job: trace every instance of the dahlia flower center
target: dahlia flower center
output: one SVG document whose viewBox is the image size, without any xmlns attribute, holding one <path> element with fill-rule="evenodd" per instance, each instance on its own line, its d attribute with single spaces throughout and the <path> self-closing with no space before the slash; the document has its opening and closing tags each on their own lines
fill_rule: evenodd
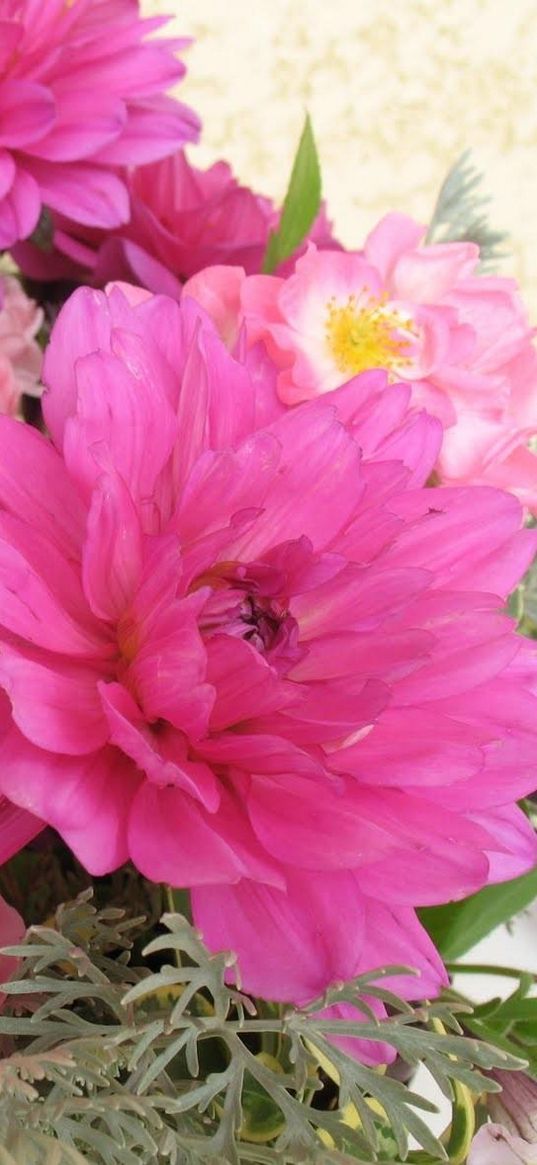
<svg viewBox="0 0 537 1165">
<path fill-rule="evenodd" d="M 244 639 L 269 659 L 272 665 L 290 666 L 302 654 L 298 646 L 298 626 L 281 596 L 283 579 L 280 571 L 263 563 L 243 564 L 236 562 L 217 563 L 211 570 L 196 578 L 195 589 L 209 585 L 212 591 L 203 610 L 199 625 L 205 638 L 220 632 Z"/>
<path fill-rule="evenodd" d="M 353 375 L 375 368 L 382 368 L 396 372 L 412 363 L 410 352 L 412 342 L 417 336 L 411 321 L 400 312 L 390 307 L 385 296 L 364 298 L 351 294 L 345 304 L 337 303 L 333 296 L 328 302 L 325 329 L 327 348 L 338 369 L 342 372 Z"/>
</svg>

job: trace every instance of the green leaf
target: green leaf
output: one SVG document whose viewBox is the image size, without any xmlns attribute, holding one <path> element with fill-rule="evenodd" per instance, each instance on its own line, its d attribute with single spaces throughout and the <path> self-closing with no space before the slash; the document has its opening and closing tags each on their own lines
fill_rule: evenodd
<svg viewBox="0 0 537 1165">
<path fill-rule="evenodd" d="M 271 233 L 262 267 L 263 273 L 271 273 L 281 263 L 292 255 L 308 233 L 319 211 L 321 200 L 321 178 L 319 161 L 310 119 L 307 115 L 295 159 L 277 230 Z"/>
<path fill-rule="evenodd" d="M 532 902 L 537 895 L 537 867 L 528 873 L 504 883 L 487 887 L 462 901 L 441 906 L 424 908 L 419 911 L 420 919 L 445 960 L 457 959 L 484 938 L 499 925 L 508 921 Z"/>
</svg>

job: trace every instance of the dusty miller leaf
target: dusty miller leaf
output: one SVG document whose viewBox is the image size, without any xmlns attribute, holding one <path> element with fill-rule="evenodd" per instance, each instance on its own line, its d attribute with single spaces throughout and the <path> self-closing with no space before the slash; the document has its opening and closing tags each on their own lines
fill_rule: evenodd
<svg viewBox="0 0 537 1165">
<path fill-rule="evenodd" d="M 491 227 L 488 218 L 489 196 L 484 193 L 482 187 L 482 175 L 471 160 L 471 151 L 466 151 L 453 165 L 446 176 L 439 193 L 425 240 L 428 244 L 455 241 L 467 241 L 476 243 L 480 249 L 480 267 L 482 272 L 490 270 L 505 253 L 502 247 L 507 239 L 507 234 Z"/>
</svg>

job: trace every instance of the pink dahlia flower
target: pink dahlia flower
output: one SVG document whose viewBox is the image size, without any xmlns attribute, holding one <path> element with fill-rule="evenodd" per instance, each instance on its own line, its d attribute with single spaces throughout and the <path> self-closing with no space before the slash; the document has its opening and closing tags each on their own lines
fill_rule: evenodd
<svg viewBox="0 0 537 1165">
<path fill-rule="evenodd" d="M 27 297 L 17 279 L 10 276 L 0 276 L 0 413 L 14 414 L 18 410 L 21 394 L 40 395 L 40 378 L 42 359 L 42 352 L 35 338 L 41 326 L 43 313 L 36 303 Z"/>
<path fill-rule="evenodd" d="M 13 0 L 0 0 L 0 250 L 30 235 L 37 225 L 43 205 L 68 216 L 78 223 L 107 228 L 115 227 L 129 218 L 128 192 L 113 167 L 152 162 L 198 136 L 199 122 L 191 110 L 164 94 L 185 72 L 175 52 L 189 42 L 182 40 L 145 39 L 164 22 L 161 18 L 141 20 L 136 0 Z"/>
<path fill-rule="evenodd" d="M 45 251 L 29 242 L 16 247 L 15 257 L 25 273 L 36 279 L 68 278 L 101 287 L 112 281 L 122 280 L 137 284 L 159 294 L 180 298 L 182 282 L 211 264 L 229 264 L 241 266 L 248 274 L 260 271 L 270 232 L 277 226 L 279 215 L 270 200 L 239 184 L 227 163 L 220 160 L 205 170 L 193 166 L 182 149 L 170 157 L 124 174 L 131 205 L 130 222 L 113 233 L 81 227 L 63 216 L 54 215 L 53 251 Z M 309 237 L 320 247 L 338 247 L 323 208 L 315 222 Z M 288 262 L 282 270 L 293 270 L 293 264 Z"/>
<path fill-rule="evenodd" d="M 533 555 L 535 533 L 522 528 L 517 499 L 491 488 L 424 490 L 442 435 L 438 421 L 410 407 L 408 386 L 388 384 L 382 371 L 358 377 L 331 394 L 287 411 L 275 397 L 275 374 L 261 348 L 234 360 L 196 303 L 125 293 L 116 286 L 106 295 L 83 288 L 60 313 L 45 360 L 44 415 L 51 438 L 0 417 L 0 681 L 6 696 L 0 754 L 0 791 L 23 812 L 56 828 L 90 872 L 101 875 L 129 859 L 149 878 L 191 888 L 194 914 L 210 946 L 237 951 L 245 989 L 272 999 L 307 1001 L 333 981 L 385 963 L 414 964 L 422 978 L 401 977 L 395 986 L 409 997 L 433 995 L 444 980 L 442 964 L 414 914 L 414 906 L 454 899 L 530 868 L 537 857 L 534 832 L 513 802 L 534 787 L 537 727 L 533 646 L 518 636 L 501 606 Z"/>
<path fill-rule="evenodd" d="M 317 251 L 312 245 L 288 280 L 266 275 L 245 279 L 228 308 L 236 313 L 235 330 L 245 321 L 252 344 L 262 338 L 279 369 L 278 389 L 281 399 L 290 405 L 332 390 L 360 372 L 379 367 L 387 369 L 390 382 L 402 380 L 412 385 L 412 398 L 441 420 L 445 435 L 436 470 L 443 484 L 479 483 L 496 485 L 514 491 L 526 505 L 537 512 L 537 458 L 528 448 L 528 440 L 537 433 L 537 356 L 532 343 L 533 333 L 514 280 L 475 274 L 480 252 L 472 242 L 419 246 L 425 229 L 404 216 L 391 213 L 370 234 L 361 253 Z M 205 272 L 187 289 L 208 307 L 214 282 L 222 283 L 222 272 Z"/>
</svg>

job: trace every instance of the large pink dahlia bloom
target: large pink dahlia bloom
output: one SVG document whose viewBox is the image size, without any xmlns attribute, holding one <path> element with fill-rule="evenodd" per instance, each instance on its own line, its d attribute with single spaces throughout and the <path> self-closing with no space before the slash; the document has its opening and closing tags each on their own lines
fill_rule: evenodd
<svg viewBox="0 0 537 1165">
<path fill-rule="evenodd" d="M 184 75 L 184 67 L 175 54 L 187 41 L 145 38 L 163 23 L 163 19 L 141 20 L 136 0 L 0 0 L 0 250 L 32 234 L 44 205 L 80 223 L 107 228 L 118 226 L 129 218 L 128 192 L 113 167 L 150 162 L 174 151 L 180 144 L 198 137 L 199 123 L 193 112 L 164 93 Z"/>
<path fill-rule="evenodd" d="M 282 400 L 290 405 L 332 390 L 357 373 L 377 367 L 386 368 L 391 382 L 404 381 L 411 385 L 413 399 L 439 418 L 446 431 L 436 469 L 443 484 L 468 483 L 489 484 L 513 490 L 525 504 L 537 512 L 537 458 L 527 445 L 537 432 L 537 360 L 531 326 L 514 280 L 478 274 L 479 248 L 471 242 L 420 245 L 425 229 L 404 215 L 389 214 L 373 229 L 360 253 L 309 249 L 289 279 L 261 275 L 244 279 L 228 309 L 237 316 L 235 332 L 245 322 L 251 343 L 263 339 L 279 369 L 278 390 Z M 199 274 L 187 292 L 207 302 L 216 284 L 220 291 L 223 275 L 218 269 Z"/>
<path fill-rule="evenodd" d="M 34 829 L 36 819 L 54 825 L 91 873 L 102 874 L 130 858 L 148 878 L 192 888 L 193 912 L 210 946 L 237 950 L 245 988 L 271 999 L 307 1001 L 335 980 L 387 962 L 419 966 L 421 980 L 400 978 L 398 987 L 410 997 L 432 995 L 443 980 L 443 969 L 412 908 L 464 896 L 491 880 L 517 875 L 536 861 L 535 837 L 514 800 L 534 787 L 537 752 L 534 656 L 502 610 L 503 600 L 525 569 L 536 544 L 513 497 L 489 488 L 432 490 L 421 488 L 437 456 L 441 426 L 410 406 L 407 386 L 386 387 L 385 373 L 362 375 L 330 395 L 286 411 L 276 398 L 275 374 L 261 348 L 234 360 L 195 302 L 126 294 L 116 286 L 108 293 L 77 291 L 60 314 L 46 357 L 44 411 L 51 438 L 0 417 L 0 682 L 4 691 L 0 789 Z"/>
</svg>

